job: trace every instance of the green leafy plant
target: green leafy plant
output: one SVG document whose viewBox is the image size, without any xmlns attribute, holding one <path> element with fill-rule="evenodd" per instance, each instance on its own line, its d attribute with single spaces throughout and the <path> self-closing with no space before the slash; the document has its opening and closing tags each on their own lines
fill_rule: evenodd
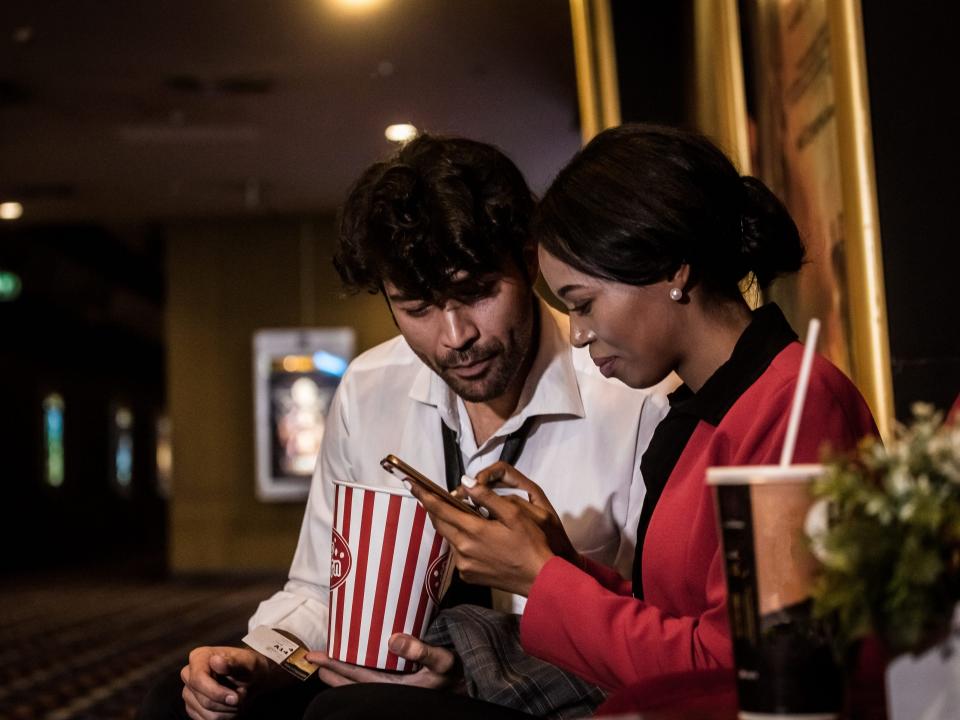
<svg viewBox="0 0 960 720">
<path fill-rule="evenodd" d="M 946 637 L 956 604 L 960 601 L 960 421 L 946 425 L 932 406 L 917 403 L 913 408 L 913 421 L 907 426 L 897 426 L 894 439 L 885 446 L 876 438 L 865 439 L 852 456 L 827 458 L 825 475 L 815 484 L 814 494 L 827 505 L 829 519 L 825 529 L 812 536 L 813 550 L 824 565 L 814 593 L 815 614 L 833 620 L 839 650 L 843 652 L 870 633 L 879 636 L 891 653 L 919 652 Z"/>
</svg>

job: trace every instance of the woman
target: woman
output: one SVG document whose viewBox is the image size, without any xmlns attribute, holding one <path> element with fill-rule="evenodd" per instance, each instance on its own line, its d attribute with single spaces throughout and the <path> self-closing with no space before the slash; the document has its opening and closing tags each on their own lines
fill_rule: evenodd
<svg viewBox="0 0 960 720">
<path fill-rule="evenodd" d="M 457 565 L 464 579 L 528 596 L 521 624 L 521 641 L 527 651 L 613 691 L 671 673 L 733 667 L 723 568 L 712 497 L 703 480 L 708 466 L 778 463 L 803 350 L 779 309 L 771 304 L 751 312 L 739 288 L 748 276 L 763 290 L 778 276 L 798 271 L 805 255 L 797 228 L 782 205 L 758 179 L 740 176 L 719 149 L 697 134 L 645 125 L 626 125 L 600 133 L 558 176 L 541 203 L 536 224 L 542 273 L 555 294 L 569 308 L 572 344 L 588 347 L 600 371 L 633 387 L 651 387 L 675 371 L 684 384 L 670 396 L 671 410 L 657 430 L 640 464 L 648 492 L 638 529 L 632 581 L 575 554 L 558 519 L 539 487 L 509 466 L 498 463 L 479 474 L 476 485 L 461 491 L 491 512 L 493 522 L 466 515 L 412 488 L 457 552 Z M 867 407 L 849 379 L 820 356 L 814 362 L 794 461 L 816 461 L 825 442 L 842 451 L 876 429 Z M 497 483 L 527 490 L 531 501 L 496 496 L 489 487 Z"/>
</svg>

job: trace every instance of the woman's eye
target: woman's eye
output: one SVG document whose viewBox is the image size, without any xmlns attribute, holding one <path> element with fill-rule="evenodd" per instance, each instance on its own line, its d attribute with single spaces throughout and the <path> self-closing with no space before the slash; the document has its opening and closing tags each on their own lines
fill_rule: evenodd
<svg viewBox="0 0 960 720">
<path fill-rule="evenodd" d="M 576 305 L 571 308 L 570 312 L 574 313 L 578 315 L 585 315 L 589 314 L 592 302 L 591 301 L 587 301 Z"/>
<path fill-rule="evenodd" d="M 423 305 L 421 306 L 403 308 L 403 312 L 407 315 L 413 317 L 420 317 L 425 315 L 429 308 L 429 305 Z"/>
</svg>

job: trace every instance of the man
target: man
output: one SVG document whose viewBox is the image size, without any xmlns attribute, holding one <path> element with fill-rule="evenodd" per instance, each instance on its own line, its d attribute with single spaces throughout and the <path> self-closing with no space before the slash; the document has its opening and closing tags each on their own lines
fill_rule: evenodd
<svg viewBox="0 0 960 720">
<path fill-rule="evenodd" d="M 284 630 L 318 653 L 320 683 L 310 679 L 295 691 L 306 697 L 327 685 L 384 680 L 428 687 L 449 687 L 460 679 L 457 659 L 449 649 L 430 645 L 408 635 L 393 638 L 390 650 L 419 663 L 422 669 L 410 675 L 386 674 L 325 658 L 334 480 L 400 488 L 400 481 L 380 469 L 380 459 L 392 452 L 436 481 L 459 485 L 460 474 L 474 475 L 500 458 L 507 445 L 513 464 L 543 485 L 577 550 L 596 560 L 617 566 L 627 576 L 632 562 L 634 534 L 644 490 L 638 472 L 640 456 L 664 410 L 661 404 L 602 377 L 586 352 L 570 348 L 567 323 L 535 296 L 536 250 L 527 229 L 535 201 L 515 165 L 494 147 L 468 140 L 421 137 L 404 146 L 391 160 L 370 167 L 352 190 L 341 216 L 339 246 L 335 264 L 347 288 L 384 294 L 401 335 L 357 357 L 345 374 L 328 414 L 324 440 L 289 578 L 283 590 L 261 604 L 249 623 Z M 259 689 L 276 684 L 278 675 L 261 656 L 246 648 L 195 648 L 181 674 L 185 705 L 190 718 L 228 718 L 255 701 Z M 508 612 L 522 612 L 523 598 L 493 594 L 493 606 Z M 275 700 L 264 713 L 282 717 Z M 461 583 L 457 592 L 478 594 Z"/>
</svg>

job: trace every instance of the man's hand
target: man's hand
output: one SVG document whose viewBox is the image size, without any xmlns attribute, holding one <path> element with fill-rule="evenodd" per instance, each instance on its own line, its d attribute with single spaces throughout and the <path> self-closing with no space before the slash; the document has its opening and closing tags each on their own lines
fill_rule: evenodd
<svg viewBox="0 0 960 720">
<path fill-rule="evenodd" d="M 422 665 L 418 671 L 404 674 L 384 672 L 334 660 L 325 653 L 318 651 L 308 652 L 305 659 L 320 666 L 318 676 L 322 682 L 332 687 L 357 683 L 393 683 L 434 689 L 443 688 L 455 690 L 461 687 L 463 681 L 456 655 L 448 649 L 430 645 L 410 635 L 398 633 L 391 636 L 388 642 L 389 650 L 399 656 Z"/>
<path fill-rule="evenodd" d="M 226 720 L 234 717 L 251 691 L 270 671 L 269 660 L 250 649 L 231 647 L 199 647 L 190 652 L 189 663 L 180 672 L 184 687 L 182 694 L 188 715 L 195 720 Z"/>
</svg>

